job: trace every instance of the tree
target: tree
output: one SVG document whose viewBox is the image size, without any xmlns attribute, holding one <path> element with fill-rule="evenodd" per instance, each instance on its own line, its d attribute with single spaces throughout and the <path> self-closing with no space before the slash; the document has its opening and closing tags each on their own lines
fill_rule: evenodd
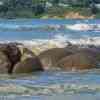
<svg viewBox="0 0 100 100">
<path fill-rule="evenodd" d="M 16 0 L 9 0 L 9 2 L 8 3 L 10 8 L 16 8 Z"/>
<path fill-rule="evenodd" d="M 71 4 L 70 5 L 78 7 L 89 7 L 89 3 L 90 5 L 89 0 L 69 0 L 67 1 Z"/>
<path fill-rule="evenodd" d="M 9 8 L 5 5 L 1 5 L 3 6 L 0 6 L 0 12 L 7 13 L 8 9 Z"/>
<path fill-rule="evenodd" d="M 38 15 L 44 13 L 45 11 L 46 0 L 32 0 L 32 8 L 35 15 Z"/>
<path fill-rule="evenodd" d="M 2 5 L 0 5 L 0 12 L 7 13 L 8 9 L 8 1 L 4 1 Z"/>
<path fill-rule="evenodd" d="M 52 0 L 52 4 L 55 6 L 59 4 L 60 0 Z"/>
<path fill-rule="evenodd" d="M 92 1 L 91 7 L 90 5 L 91 11 L 94 15 L 95 14 L 98 12 L 97 6 L 96 8 L 94 1 L 93 3 Z"/>
</svg>

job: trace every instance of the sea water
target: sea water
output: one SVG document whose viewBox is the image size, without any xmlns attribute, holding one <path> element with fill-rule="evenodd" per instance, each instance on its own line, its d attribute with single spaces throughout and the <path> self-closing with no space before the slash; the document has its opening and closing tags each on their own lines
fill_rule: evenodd
<svg viewBox="0 0 100 100">
<path fill-rule="evenodd" d="M 96 69 L 92 70 L 88 70 L 77 72 L 53 71 L 49 71 L 34 73 L 29 74 L 11 75 L 1 74 L 0 77 L 0 100 L 67 100 L 85 100 L 83 99 L 92 100 L 100 100 L 100 71 L 99 69 Z M 95 45 L 100 45 L 100 20 L 62 20 L 50 19 L 46 20 L 36 19 L 20 19 L 8 20 L 0 19 L 0 41 L 1 43 L 6 42 L 18 42 L 28 46 L 39 46 L 39 48 L 41 44 L 41 49 L 45 48 L 46 49 L 48 49 L 50 45 L 47 44 L 50 43 L 54 46 L 58 47 L 62 47 L 66 46 L 69 42 L 75 44 L 86 45 L 90 44 Z M 46 48 L 45 47 L 44 45 L 46 45 Z"/>
</svg>

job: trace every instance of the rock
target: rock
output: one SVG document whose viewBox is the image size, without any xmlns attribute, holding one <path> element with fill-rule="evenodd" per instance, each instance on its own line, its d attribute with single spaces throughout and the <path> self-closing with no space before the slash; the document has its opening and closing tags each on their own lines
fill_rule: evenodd
<svg viewBox="0 0 100 100">
<path fill-rule="evenodd" d="M 98 68 L 100 68 L 100 47 L 95 47 L 94 49 L 92 48 L 93 49 L 89 48 L 93 51 L 91 52 L 93 56 L 94 54 L 94 58 L 96 59 L 97 62 L 98 60 Z M 89 52 L 90 52 L 90 51 L 89 50 Z"/>
<path fill-rule="evenodd" d="M 16 44 L 12 43 L 7 43 L 9 44 L 1 44 L 0 47 L 0 51 L 4 52 L 7 56 L 11 63 L 11 69 L 10 67 L 8 72 L 11 73 L 14 65 L 18 62 L 19 62 L 21 57 L 21 53 L 19 49 Z"/>
<path fill-rule="evenodd" d="M 27 58 L 32 57 L 36 57 L 35 53 L 33 52 L 29 49 L 23 46 L 22 46 L 20 47 L 19 47 L 21 54 L 21 60 L 20 58 L 21 61 Z"/>
<path fill-rule="evenodd" d="M 100 48 L 94 47 L 90 47 L 88 48 L 84 48 L 77 52 L 83 52 L 89 54 L 93 56 L 94 59 L 95 57 L 95 61 L 96 59 L 99 63 L 100 61 Z"/>
<path fill-rule="evenodd" d="M 4 53 L 0 51 L 0 74 L 3 73 L 7 74 L 9 70 L 10 66 L 11 68 L 11 63 L 8 58 Z"/>
<path fill-rule="evenodd" d="M 23 48 L 22 52 L 23 50 L 22 56 L 20 62 L 19 62 L 14 66 L 12 74 L 13 73 L 30 73 L 36 71 L 43 71 L 43 68 L 41 63 L 37 56 L 31 51 L 29 49 L 25 48 Z"/>
<path fill-rule="evenodd" d="M 49 69 L 54 68 L 54 67 L 58 61 L 64 57 L 69 55 L 73 53 L 72 52 L 68 50 L 66 49 L 68 48 L 52 48 L 54 49 L 50 49 L 41 53 L 39 56 L 39 58 L 45 70 Z"/>
<path fill-rule="evenodd" d="M 32 58 L 28 58 L 23 61 L 20 62 L 15 65 L 13 69 L 13 73 L 29 73 L 37 71 L 42 71 L 42 69 L 43 71 L 42 66 L 38 58 L 34 57 Z"/>
<path fill-rule="evenodd" d="M 89 69 L 96 68 L 97 62 L 93 55 L 89 53 L 83 52 L 78 52 L 80 53 L 76 53 L 69 56 L 67 56 L 62 59 L 58 62 L 56 66 L 60 68 L 61 69 L 68 70 L 66 71 L 71 70 L 78 70 Z"/>
</svg>

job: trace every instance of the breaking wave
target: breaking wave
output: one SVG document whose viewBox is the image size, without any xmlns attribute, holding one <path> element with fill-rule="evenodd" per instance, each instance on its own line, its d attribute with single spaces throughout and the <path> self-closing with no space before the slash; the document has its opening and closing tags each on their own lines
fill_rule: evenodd
<svg viewBox="0 0 100 100">
<path fill-rule="evenodd" d="M 76 23 L 68 23 L 65 21 L 67 23 L 61 23 L 63 24 L 59 23 L 52 23 L 54 22 L 50 23 L 45 23 L 45 20 L 44 23 L 40 23 L 39 25 L 39 23 L 35 23 L 35 24 L 31 22 L 29 23 L 23 23 L 25 22 L 21 23 L 16 23 L 17 21 L 9 23 L 6 22 L 0 23 L 0 30 L 10 30 L 21 31 L 25 31 L 34 30 L 38 28 L 38 29 L 45 30 L 56 30 L 54 31 L 59 30 L 64 30 L 62 29 L 66 30 L 67 28 L 67 30 L 80 31 L 100 31 L 100 23 L 89 23 L 89 21 L 81 23 L 81 22 L 76 21 Z"/>
<path fill-rule="evenodd" d="M 100 45 L 100 37 L 89 37 L 89 36 L 78 38 L 72 38 L 66 35 L 57 34 L 59 35 L 55 35 L 52 39 L 39 39 L 25 40 L 13 40 L 15 41 L 11 40 L 13 41 L 7 41 L 9 40 L 5 41 L 7 40 L 1 41 L 0 42 L 1 43 L 5 43 L 5 42 L 9 43 L 10 42 L 15 42 L 20 43 L 31 46 L 33 45 L 34 46 L 38 45 L 37 46 L 49 44 L 54 45 L 58 47 L 64 47 L 70 43 L 72 44 L 85 45 Z"/>
<path fill-rule="evenodd" d="M 79 24 L 67 25 L 66 24 L 66 28 L 71 30 L 78 31 L 100 31 L 100 24 L 89 24 L 81 23 Z"/>
</svg>

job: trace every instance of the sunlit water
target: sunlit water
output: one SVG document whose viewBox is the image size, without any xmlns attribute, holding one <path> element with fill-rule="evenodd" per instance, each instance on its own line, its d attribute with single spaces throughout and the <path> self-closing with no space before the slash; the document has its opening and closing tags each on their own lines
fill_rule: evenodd
<svg viewBox="0 0 100 100">
<path fill-rule="evenodd" d="M 78 72 L 74 72 L 54 71 L 38 72 L 38 73 L 15 75 L 0 75 L 0 100 L 67 100 L 82 100 L 86 99 L 91 100 L 100 100 L 100 70 L 95 69 L 93 70 Z M 64 42 L 69 41 L 73 43 L 80 43 L 78 42 L 85 43 L 98 44 L 99 46 L 100 42 L 100 21 L 98 20 L 34 20 L 23 19 L 15 20 L 2 20 L 1 18 L 0 23 L 0 41 L 3 42 L 14 41 L 32 44 L 34 44 L 34 42 L 37 42 L 37 44 L 41 41 L 53 40 L 57 39 L 59 43 L 63 41 Z M 88 30 L 85 26 L 84 30 L 76 26 L 80 24 L 80 26 L 84 24 L 89 26 Z"/>
</svg>

